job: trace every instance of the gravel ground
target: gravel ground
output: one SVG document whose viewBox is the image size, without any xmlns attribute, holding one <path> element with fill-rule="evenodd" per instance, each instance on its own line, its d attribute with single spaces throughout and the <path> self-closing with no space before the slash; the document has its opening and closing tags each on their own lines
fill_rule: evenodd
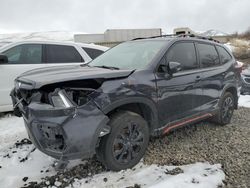
<svg viewBox="0 0 250 188">
<path fill-rule="evenodd" d="M 150 145 L 146 156 L 145 157 L 145 163 L 150 164 L 154 163 L 161 164 L 167 164 L 180 165 L 198 162 L 207 161 L 212 164 L 221 163 L 226 174 L 225 187 L 232 188 L 245 188 L 250 187 L 250 109 L 245 108 L 241 108 L 235 112 L 231 124 L 224 126 L 215 125 L 210 123 L 204 122 L 177 130 L 161 139 L 154 139 Z"/>
<path fill-rule="evenodd" d="M 241 108 L 235 112 L 231 124 L 224 126 L 215 125 L 211 123 L 205 122 L 183 128 L 175 131 L 164 137 L 152 139 L 144 159 L 146 164 L 173 165 L 180 165 L 206 161 L 210 162 L 212 164 L 221 163 L 226 174 L 225 187 L 230 188 L 246 188 L 250 187 L 250 109 L 245 108 Z M 53 185 L 55 181 L 65 182 L 58 187 L 64 187 L 71 184 L 75 178 L 80 179 L 86 177 L 92 176 L 95 174 L 105 171 L 105 168 L 93 158 L 84 165 L 80 165 L 75 167 L 69 171 L 64 172 L 60 172 L 56 175 L 51 177 L 47 177 L 41 182 L 37 184 L 37 182 L 28 183 L 25 187 L 33 188 L 38 187 L 43 187 L 49 184 Z"/>
</svg>

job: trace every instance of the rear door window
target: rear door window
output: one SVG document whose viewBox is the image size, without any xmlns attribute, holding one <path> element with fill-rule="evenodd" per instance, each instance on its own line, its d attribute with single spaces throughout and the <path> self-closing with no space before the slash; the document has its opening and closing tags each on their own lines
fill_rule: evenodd
<svg viewBox="0 0 250 188">
<path fill-rule="evenodd" d="M 38 64 L 42 63 L 42 45 L 40 44 L 23 44 L 11 48 L 2 53 L 8 57 L 8 63 L 11 64 Z"/>
<path fill-rule="evenodd" d="M 77 50 L 72 46 L 62 45 L 53 45 L 47 44 L 46 47 L 46 62 L 49 63 L 66 63 L 83 62 L 83 60 L 81 56 Z"/>
<path fill-rule="evenodd" d="M 232 57 L 231 56 L 223 47 L 217 46 L 217 47 L 221 61 L 222 64 L 224 64 L 230 61 L 231 59 L 232 61 Z"/>
<path fill-rule="evenodd" d="M 88 54 L 91 59 L 95 59 L 95 58 L 104 53 L 104 51 L 96 49 L 83 47 L 81 48 Z"/>
<path fill-rule="evenodd" d="M 167 56 L 167 63 L 172 62 L 177 62 L 181 64 L 181 70 L 187 70 L 194 69 L 198 68 L 198 66 L 195 49 L 194 43 L 190 42 L 182 42 L 176 44 L 168 51 Z"/>
<path fill-rule="evenodd" d="M 198 43 L 197 46 L 199 54 L 200 61 L 201 67 L 205 68 L 208 67 L 218 66 L 220 63 L 218 54 L 215 48 L 215 46 L 208 44 Z"/>
</svg>

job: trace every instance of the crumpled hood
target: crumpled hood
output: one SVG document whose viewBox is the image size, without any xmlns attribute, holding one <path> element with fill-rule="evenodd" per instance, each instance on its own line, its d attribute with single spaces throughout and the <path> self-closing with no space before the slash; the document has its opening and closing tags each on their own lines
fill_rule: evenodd
<svg viewBox="0 0 250 188">
<path fill-rule="evenodd" d="M 129 76 L 133 71 L 134 70 L 113 70 L 101 68 L 84 66 L 76 65 L 78 66 L 72 65 L 74 66 L 58 66 L 43 68 L 36 69 L 29 71 L 26 72 L 22 74 L 18 77 L 17 76 L 16 81 L 26 84 L 29 84 L 31 87 L 31 89 L 37 89 L 45 85 L 55 83 L 67 81 L 77 80 L 88 79 L 105 78 L 103 79 L 116 78 L 120 78 Z"/>
</svg>

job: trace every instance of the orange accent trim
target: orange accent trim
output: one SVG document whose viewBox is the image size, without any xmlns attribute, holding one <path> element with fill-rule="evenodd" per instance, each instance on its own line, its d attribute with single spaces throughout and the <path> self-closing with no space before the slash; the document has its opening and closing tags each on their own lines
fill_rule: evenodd
<svg viewBox="0 0 250 188">
<path fill-rule="evenodd" d="M 165 134 L 171 130 L 172 129 L 183 125 L 197 120 L 207 117 L 211 117 L 213 115 L 209 113 L 206 114 L 204 114 L 204 115 L 193 118 L 187 120 L 176 124 L 165 128 L 163 132 L 163 134 Z"/>
</svg>

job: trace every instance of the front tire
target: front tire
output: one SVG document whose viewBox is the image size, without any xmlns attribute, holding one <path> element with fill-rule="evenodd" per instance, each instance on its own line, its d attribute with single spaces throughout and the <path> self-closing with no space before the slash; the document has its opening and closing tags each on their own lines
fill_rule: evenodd
<svg viewBox="0 0 250 188">
<path fill-rule="evenodd" d="M 101 140 L 98 148 L 97 149 L 97 157 L 109 170 L 117 171 L 125 169 L 130 168 L 136 165 L 144 155 L 148 145 L 149 139 L 149 130 L 147 122 L 139 115 L 133 112 L 127 111 L 123 111 L 117 113 L 112 116 L 109 124 L 111 127 L 111 131 L 109 135 L 104 136 Z"/>
<path fill-rule="evenodd" d="M 234 102 L 235 104 L 234 98 L 232 94 L 233 93 L 228 92 L 227 91 L 221 99 L 219 103 L 219 112 L 214 116 L 213 121 L 221 125 L 225 125 L 229 123 L 230 123 L 234 110 Z"/>
</svg>

